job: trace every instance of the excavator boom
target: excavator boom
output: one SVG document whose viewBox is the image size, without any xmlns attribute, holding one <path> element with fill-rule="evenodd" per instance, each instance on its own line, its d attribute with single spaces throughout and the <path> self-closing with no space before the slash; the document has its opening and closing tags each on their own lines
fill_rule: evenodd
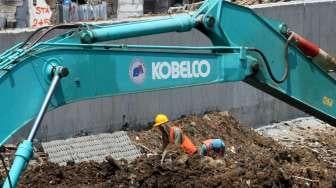
<svg viewBox="0 0 336 188">
<path fill-rule="evenodd" d="M 336 82 L 327 72 L 335 68 L 335 60 L 325 52 L 295 33 L 289 30 L 284 23 L 260 17 L 251 10 L 222 0 L 208 0 L 196 12 L 151 20 L 100 26 L 102 25 L 72 24 L 41 28 L 25 41 L 0 55 L 0 123 L 0 145 L 4 144 L 13 134 L 37 116 L 32 131 L 27 140 L 23 142 L 23 146 L 18 149 L 14 163 L 4 186 L 16 185 L 22 171 L 31 157 L 32 149 L 31 141 L 45 112 L 63 105 L 82 100 L 99 97 L 156 90 L 224 82 L 243 81 L 331 124 L 336 126 L 336 110 L 334 104 L 336 93 L 334 89 Z M 180 46 L 124 45 L 99 43 L 125 38 L 170 32 L 187 32 L 194 28 L 200 30 L 212 41 L 213 46 L 198 47 Z M 46 41 L 41 40 L 47 33 L 55 29 L 70 29 L 70 31 Z"/>
</svg>

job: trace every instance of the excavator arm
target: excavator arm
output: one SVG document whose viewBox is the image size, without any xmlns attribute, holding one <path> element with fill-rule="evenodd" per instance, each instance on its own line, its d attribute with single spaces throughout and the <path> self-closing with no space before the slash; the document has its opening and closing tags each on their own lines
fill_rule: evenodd
<svg viewBox="0 0 336 188">
<path fill-rule="evenodd" d="M 83 24 L 63 25 L 41 28 L 24 42 L 17 45 L 0 55 L 0 145 L 4 144 L 12 135 L 28 122 L 35 118 L 35 122 L 28 138 L 19 146 L 16 157 L 5 183 L 3 187 L 11 187 L 16 185 L 32 154 L 32 141 L 45 112 L 63 105 L 82 100 L 99 97 L 198 85 L 237 81 L 243 81 L 331 124 L 336 126 L 336 110 L 334 104 L 336 93 L 334 89 L 336 82 L 329 74 L 335 67 L 335 59 L 312 43 L 288 29 L 284 23 L 257 16 L 252 10 L 220 0 L 210 0 L 204 2 L 202 6 L 195 12 L 191 14 L 184 14 L 151 20 L 109 25 L 89 25 Z M 170 32 L 187 32 L 194 28 L 201 30 L 212 42 L 214 46 L 197 47 L 181 46 L 121 45 L 103 43 L 112 40 Z M 66 33 L 45 41 L 40 40 L 53 29 L 70 29 Z"/>
</svg>

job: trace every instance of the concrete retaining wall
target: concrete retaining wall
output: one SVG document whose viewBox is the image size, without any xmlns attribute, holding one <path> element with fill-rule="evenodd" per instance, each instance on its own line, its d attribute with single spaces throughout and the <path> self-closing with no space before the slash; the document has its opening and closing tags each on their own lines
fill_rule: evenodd
<svg viewBox="0 0 336 188">
<path fill-rule="evenodd" d="M 185 114 L 202 113 L 208 110 L 228 110 L 234 113 L 244 124 L 252 127 L 256 127 L 273 122 L 289 119 L 305 115 L 303 113 L 268 95 L 259 91 L 244 83 L 216 84 L 215 85 L 168 90 L 137 94 L 132 94 L 108 98 L 85 101 L 63 107 L 48 113 L 42 124 L 38 137 L 43 140 L 49 140 L 63 138 L 86 133 L 96 133 L 120 129 L 122 125 L 128 123 L 131 128 L 143 128 L 146 123 L 152 120 L 153 116 L 159 112 L 168 114 L 173 119 Z M 275 18 L 279 18 L 285 22 L 294 30 L 306 36 L 332 53 L 336 52 L 336 44 L 334 35 L 336 28 L 334 22 L 336 5 L 335 1 L 281 4 L 253 7 L 258 13 Z M 210 45 L 210 41 L 196 30 L 186 33 L 182 33 L 178 34 L 172 33 L 150 36 L 119 41 L 134 44 L 157 44 L 176 45 L 181 44 L 197 46 Z M 0 50 L 17 40 L 24 38 L 24 33 L 14 35 L 10 34 L 0 34 Z M 22 131 L 14 138 L 17 140 L 27 136 L 28 125 L 26 129 Z"/>
<path fill-rule="evenodd" d="M 268 17 L 284 21 L 291 28 L 297 32 L 308 38 L 317 44 L 319 44 L 322 49 L 326 49 L 330 54 L 336 55 L 336 39 L 335 35 L 336 31 L 336 24 L 335 20 L 336 16 L 336 1 L 322 0 L 323 1 L 310 0 L 312 1 L 296 2 L 281 3 L 277 3 L 270 5 L 258 5 L 252 6 L 260 15 L 264 15 Z"/>
</svg>

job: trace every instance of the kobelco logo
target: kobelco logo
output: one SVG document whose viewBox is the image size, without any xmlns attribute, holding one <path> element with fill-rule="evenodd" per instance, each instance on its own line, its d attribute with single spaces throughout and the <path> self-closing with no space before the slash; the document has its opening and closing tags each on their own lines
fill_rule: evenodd
<svg viewBox="0 0 336 188">
<path fill-rule="evenodd" d="M 176 61 L 168 62 L 153 62 L 152 65 L 152 79 L 155 80 L 166 79 L 170 78 L 174 79 L 183 78 L 195 78 L 206 77 L 210 74 L 211 68 L 210 63 L 206 60 L 195 60 L 193 61 L 182 61 L 180 62 Z"/>
<path fill-rule="evenodd" d="M 135 59 L 133 63 L 131 65 L 129 69 L 129 75 L 132 81 L 137 84 L 142 84 L 145 79 L 146 74 L 146 70 L 144 65 L 139 59 Z"/>
</svg>

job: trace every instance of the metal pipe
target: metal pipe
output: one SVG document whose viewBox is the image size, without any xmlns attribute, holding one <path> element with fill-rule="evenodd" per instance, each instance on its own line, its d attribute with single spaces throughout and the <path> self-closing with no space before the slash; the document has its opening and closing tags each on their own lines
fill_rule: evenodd
<svg viewBox="0 0 336 188">
<path fill-rule="evenodd" d="M 196 24 L 195 18 L 190 15 L 187 14 L 174 17 L 147 21 L 142 21 L 130 24 L 119 24 L 90 30 L 86 30 L 81 33 L 80 37 L 82 43 L 91 43 L 100 42 L 119 39 L 133 37 L 155 34 L 170 32 L 183 32 L 191 30 Z"/>
<path fill-rule="evenodd" d="M 53 72 L 53 76 L 52 81 L 50 85 L 49 89 L 45 98 L 42 105 L 37 117 L 36 118 L 30 133 L 27 139 L 27 140 L 32 142 L 33 139 L 45 114 L 46 111 L 49 103 L 56 87 L 61 77 L 67 76 L 68 75 L 68 71 L 66 68 L 62 67 L 56 67 Z"/>
<path fill-rule="evenodd" d="M 44 116 L 51 98 L 54 91 L 60 79 L 60 75 L 59 74 L 55 74 L 53 78 L 50 86 L 46 96 L 44 100 L 40 110 L 37 117 L 36 118 L 30 133 L 27 140 L 30 141 L 32 141 L 42 120 Z"/>
</svg>

